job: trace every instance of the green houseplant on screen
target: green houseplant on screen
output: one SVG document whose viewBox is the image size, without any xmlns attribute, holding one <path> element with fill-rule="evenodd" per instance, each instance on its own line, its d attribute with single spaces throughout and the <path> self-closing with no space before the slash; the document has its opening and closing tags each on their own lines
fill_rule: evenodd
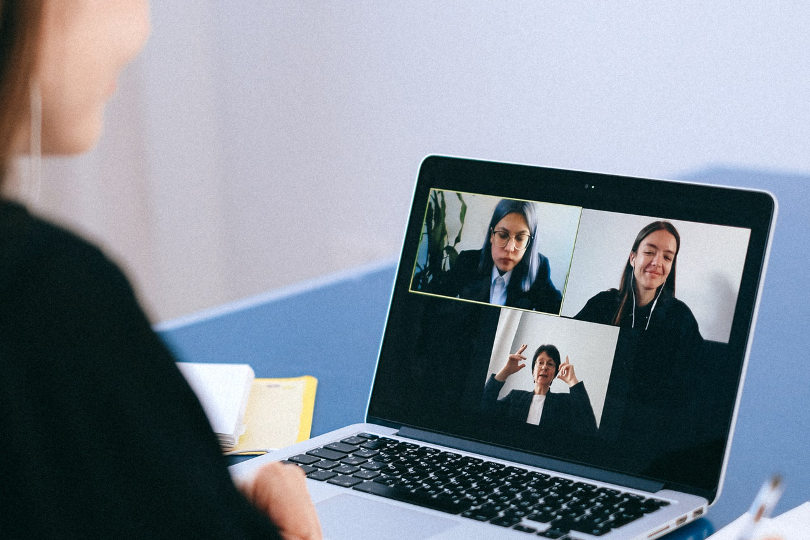
<svg viewBox="0 0 810 540">
<path fill-rule="evenodd" d="M 436 289 L 440 284 L 443 276 L 452 266 L 458 254 L 456 247 L 461 240 L 467 208 L 466 204 L 461 193 L 449 192 L 458 199 L 459 206 L 456 214 L 455 209 L 449 209 L 447 201 L 443 190 L 431 190 L 421 236 L 412 286 L 414 290 L 430 291 Z M 454 238 L 450 240 L 450 230 L 458 230 Z"/>
</svg>

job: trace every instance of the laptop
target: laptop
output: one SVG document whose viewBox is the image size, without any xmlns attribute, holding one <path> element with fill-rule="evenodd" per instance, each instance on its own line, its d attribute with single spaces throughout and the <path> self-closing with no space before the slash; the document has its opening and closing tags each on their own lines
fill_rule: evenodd
<svg viewBox="0 0 810 540">
<path fill-rule="evenodd" d="M 326 538 L 530 538 L 604 539 L 657 538 L 704 515 L 720 495 L 776 213 L 776 200 L 767 192 L 430 155 L 420 165 L 365 420 L 231 467 L 233 478 L 244 479 L 268 461 L 283 460 L 303 468 Z"/>
</svg>

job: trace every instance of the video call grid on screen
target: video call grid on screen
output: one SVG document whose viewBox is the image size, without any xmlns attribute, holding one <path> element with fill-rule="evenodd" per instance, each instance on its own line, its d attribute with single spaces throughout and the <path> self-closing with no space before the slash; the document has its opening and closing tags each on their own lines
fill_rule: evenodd
<svg viewBox="0 0 810 540">
<path fill-rule="evenodd" d="M 677 297 L 689 306 L 698 322 L 702 337 L 707 340 L 728 343 L 751 230 L 743 228 L 597 210 L 561 204 L 538 201 L 524 201 L 534 205 L 538 214 L 536 240 L 540 251 L 549 261 L 551 282 L 562 292 L 562 307 L 559 316 L 573 318 L 590 298 L 598 292 L 618 287 L 622 271 L 630 255 L 631 246 L 638 232 L 646 225 L 655 221 L 666 221 L 674 225 L 680 235 L 680 246 L 677 261 Z M 415 283 L 420 269 L 425 266 L 428 238 L 433 231 L 427 222 L 431 198 L 441 195 L 446 206 L 444 225 L 447 230 L 446 238 L 457 252 L 481 250 L 489 233 L 488 227 L 493 210 L 501 198 L 494 196 L 437 189 L 433 188 L 430 193 L 411 278 L 410 291 L 414 293 L 443 296 L 421 288 Z M 442 272 L 451 270 L 448 258 L 445 254 L 442 259 Z M 463 199 L 466 208 L 463 224 L 459 219 Z M 452 297 L 458 300 L 477 302 L 466 298 Z"/>
<path fill-rule="evenodd" d="M 750 233 L 750 229 L 597 210 L 570 205 L 510 198 L 505 199 L 533 204 L 537 218 L 535 241 L 540 253 L 548 259 L 551 282 L 561 291 L 562 299 L 559 314 L 506 306 L 502 308 L 487 375 L 498 373 L 509 355 L 526 343 L 529 367 L 533 350 L 541 344 L 552 343 L 560 352 L 561 362 L 568 358 L 575 367 L 577 378 L 588 383 L 588 392 L 598 427 L 607 391 L 619 330 L 616 326 L 581 321 L 574 318 L 589 299 L 599 292 L 618 287 L 623 269 L 629 258 L 633 241 L 642 228 L 655 221 L 668 221 L 679 231 L 680 243 L 677 259 L 677 297 L 689 306 L 698 323 L 703 339 L 728 344 Z M 444 227 L 442 236 L 455 253 L 476 251 L 480 254 L 485 244 L 494 210 L 503 197 L 431 188 L 429 194 L 409 289 L 413 293 L 487 305 L 492 303 L 430 291 L 430 282 L 419 282 L 419 273 L 429 266 L 428 242 L 436 227 Z M 532 370 L 528 367 L 508 378 L 499 394 L 500 399 L 513 390 L 533 390 Z M 442 251 L 440 273 L 452 271 L 447 249 Z M 550 391 L 568 393 L 568 386 L 557 378 L 552 384 Z M 430 213 L 442 208 L 441 220 Z"/>
<path fill-rule="evenodd" d="M 420 168 L 367 413 L 368 421 L 459 439 L 517 451 L 528 458 L 586 468 L 594 479 L 611 472 L 714 499 L 727 454 L 728 438 L 739 392 L 776 206 L 769 193 L 681 182 L 673 182 L 429 155 Z M 459 281 L 430 282 L 452 268 L 450 254 L 466 276 L 473 275 L 487 238 L 492 211 L 501 199 L 535 203 L 541 216 L 544 209 L 569 208 L 575 221 L 538 219 L 536 254 L 548 274 L 546 292 L 558 291 L 559 299 L 538 309 L 528 301 L 518 307 L 491 302 L 482 285 L 472 299 L 434 285 L 458 285 Z M 579 312 L 588 300 L 618 287 L 634 240 L 643 226 L 659 218 L 673 223 L 681 235 L 674 295 L 663 295 L 658 309 L 646 314 L 653 325 L 633 327 L 627 317 L 618 325 L 600 315 L 586 320 Z M 588 392 L 584 401 L 557 379 L 548 390 L 557 403 L 586 403 L 597 426 L 586 433 L 569 429 L 581 424 L 542 423 L 567 411 L 542 412 L 541 425 L 529 425 L 525 409 L 514 408 L 508 416 L 487 407 L 493 400 L 486 383 L 524 343 L 527 363 L 538 344 L 557 344 L 562 361 L 567 355 Z M 528 368 L 508 376 L 498 400 L 514 385 L 524 397 L 532 391 Z M 427 250 L 427 233 L 445 238 L 438 249 Z M 567 245 L 560 255 L 552 243 Z M 438 218 L 430 204 L 442 209 Z M 433 252 L 425 273 L 428 250 Z"/>
</svg>

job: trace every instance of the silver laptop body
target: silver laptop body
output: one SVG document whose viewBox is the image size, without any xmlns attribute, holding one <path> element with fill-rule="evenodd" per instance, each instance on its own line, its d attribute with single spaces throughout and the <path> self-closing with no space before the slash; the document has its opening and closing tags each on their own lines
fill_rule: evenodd
<svg viewBox="0 0 810 540">
<path fill-rule="evenodd" d="M 285 460 L 304 468 L 326 538 L 454 539 L 547 537 L 581 539 L 657 538 L 704 515 L 720 494 L 776 212 L 775 199 L 765 192 L 436 156 L 430 156 L 420 168 L 365 421 L 232 466 L 234 479 L 243 480 L 268 461 Z M 498 275 L 508 277 L 505 289 L 495 290 Z M 702 376 L 709 361 L 713 376 Z"/>
</svg>

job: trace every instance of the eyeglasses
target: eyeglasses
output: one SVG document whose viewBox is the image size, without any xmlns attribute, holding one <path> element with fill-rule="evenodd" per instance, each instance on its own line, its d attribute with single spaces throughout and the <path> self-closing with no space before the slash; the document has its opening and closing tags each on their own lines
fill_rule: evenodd
<svg viewBox="0 0 810 540">
<path fill-rule="evenodd" d="M 514 249 L 521 251 L 525 250 L 528 246 L 532 238 L 532 235 L 526 233 L 522 233 L 512 236 L 508 231 L 501 229 L 492 230 L 491 228 L 492 243 L 499 248 L 506 248 L 510 240 L 514 240 Z"/>
<path fill-rule="evenodd" d="M 556 362 L 552 361 L 543 362 L 541 361 L 536 361 L 535 364 L 535 370 L 539 367 L 547 367 L 553 369 L 551 370 L 556 370 L 557 366 Z"/>
</svg>

